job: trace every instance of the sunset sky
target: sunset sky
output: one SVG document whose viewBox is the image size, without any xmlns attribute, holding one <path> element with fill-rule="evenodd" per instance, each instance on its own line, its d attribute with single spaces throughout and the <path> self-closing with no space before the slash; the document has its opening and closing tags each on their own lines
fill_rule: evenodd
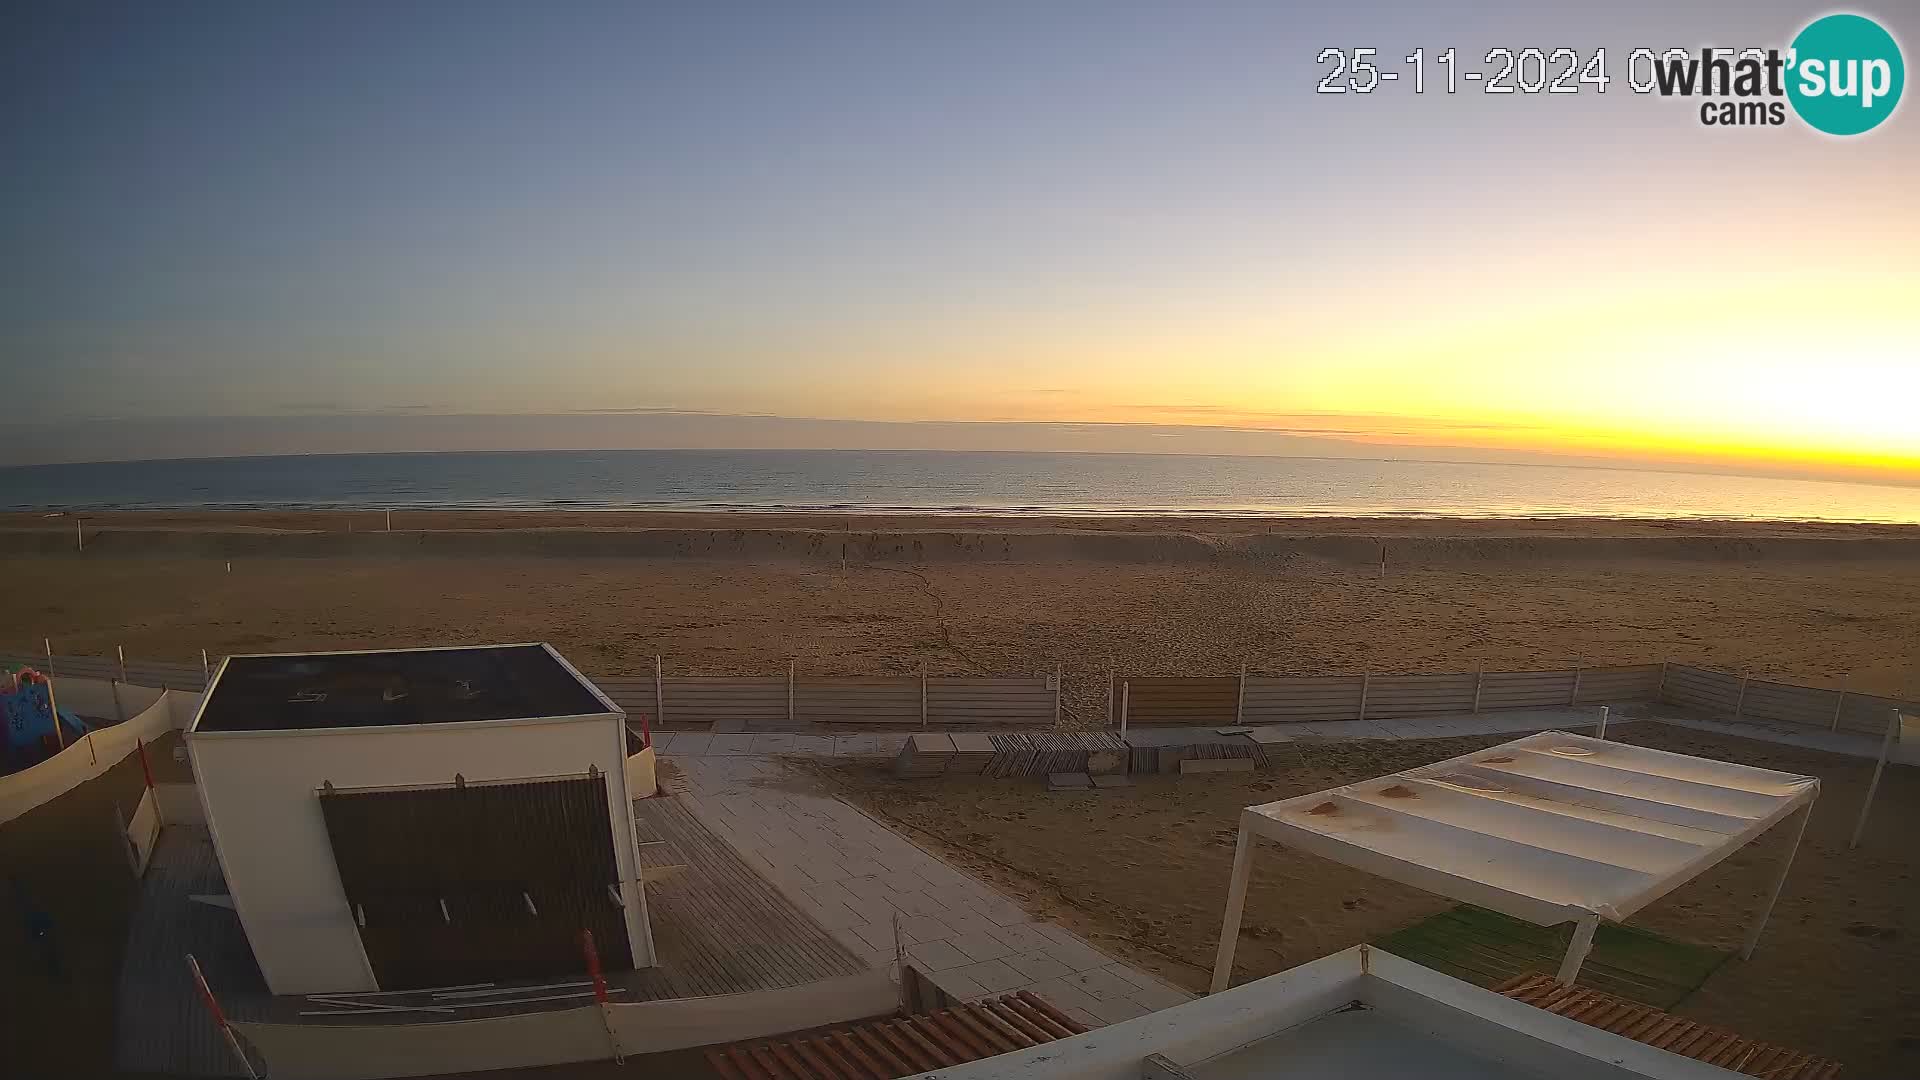
<svg viewBox="0 0 1920 1080">
<path fill-rule="evenodd" d="M 1803 126 L 1706 129 L 1692 103 L 1630 93 L 1625 68 L 1634 47 L 1784 46 L 1824 5 L 1733 0 L 1715 4 L 1345 3 L 1311 14 L 1281 3 L 465 4 L 52 4 L 11 6 L 0 27 L 0 362 L 10 405 L 0 462 L 215 453 L 602 445 L 936 445 L 1492 457 L 1562 454 L 1920 481 L 1920 118 L 1912 101 L 1872 134 L 1836 140 Z M 1424 96 L 1402 80 L 1368 96 L 1314 94 L 1320 48 L 1374 46 L 1384 68 L 1455 46 L 1467 71 L 1494 45 L 1609 50 L 1606 95 L 1445 95 L 1430 59 Z M 1920 24 L 1912 5 L 1849 6 L 1890 28 L 1913 63 Z"/>
</svg>

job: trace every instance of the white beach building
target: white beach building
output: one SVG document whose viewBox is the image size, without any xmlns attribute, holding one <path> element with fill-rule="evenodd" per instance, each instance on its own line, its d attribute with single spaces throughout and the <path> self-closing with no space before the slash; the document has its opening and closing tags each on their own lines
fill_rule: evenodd
<svg viewBox="0 0 1920 1080">
<path fill-rule="evenodd" d="M 221 664 L 186 734 L 206 818 L 231 897 L 261 972 L 275 995 L 360 992 L 538 978 L 582 969 L 582 930 L 591 930 L 600 959 L 610 969 L 651 966 L 654 952 L 639 872 L 626 767 L 629 738 L 623 712 L 548 645 L 524 645 L 230 657 Z"/>
</svg>

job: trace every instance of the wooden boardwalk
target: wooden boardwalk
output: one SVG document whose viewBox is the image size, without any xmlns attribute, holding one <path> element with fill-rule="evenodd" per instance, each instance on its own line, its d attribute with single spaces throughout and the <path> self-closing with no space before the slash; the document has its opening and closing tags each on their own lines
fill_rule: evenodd
<svg viewBox="0 0 1920 1080">
<path fill-rule="evenodd" d="M 659 967 L 612 979 L 630 990 L 618 1000 L 646 1000 L 746 992 L 801 984 L 865 971 L 866 965 L 784 896 L 774 885 L 753 871 L 727 842 L 712 833 L 675 797 L 660 797 L 637 802 L 635 817 L 643 866 L 667 871 L 646 889 Z"/>
<path fill-rule="evenodd" d="M 144 878 L 132 917 L 119 978 L 115 1026 L 116 1066 L 122 1071 L 210 1076 L 244 1076 L 194 987 L 184 957 L 192 952 L 234 1018 L 241 1016 L 232 1003 L 265 998 L 266 990 L 235 911 L 188 900 L 191 894 L 222 894 L 228 891 L 206 826 L 170 825 L 163 830 Z"/>
</svg>

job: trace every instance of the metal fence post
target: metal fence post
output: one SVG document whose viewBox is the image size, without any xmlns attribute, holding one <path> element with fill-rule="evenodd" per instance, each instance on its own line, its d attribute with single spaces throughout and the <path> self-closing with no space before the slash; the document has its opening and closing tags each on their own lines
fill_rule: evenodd
<svg viewBox="0 0 1920 1080">
<path fill-rule="evenodd" d="M 1244 723 L 1244 703 L 1247 674 L 1247 663 L 1243 660 L 1240 668 L 1236 703 L 1235 724 L 1240 725 Z"/>
<path fill-rule="evenodd" d="M 1656 688 L 1655 701 L 1665 701 L 1666 687 L 1669 671 L 1669 663 L 1667 659 L 1663 658 L 1660 669 L 1659 679 Z"/>
<path fill-rule="evenodd" d="M 1130 680 L 1121 682 L 1121 701 L 1119 731 L 1121 738 L 1125 739 L 1129 720 L 1129 700 Z"/>
<path fill-rule="evenodd" d="M 661 657 L 657 653 L 654 659 L 655 706 L 654 724 L 665 728 L 666 719 L 664 711 L 663 665 Z"/>
<path fill-rule="evenodd" d="M 1363 673 L 1360 689 L 1357 718 L 1361 721 L 1365 719 L 1366 708 L 1370 681 L 1370 673 Z"/>
<path fill-rule="evenodd" d="M 1750 675 L 1750 668 L 1742 673 L 1733 721 L 1738 721 L 1743 717 L 1744 702 L 1747 692 Z"/>
<path fill-rule="evenodd" d="M 1577 704 L 1582 672 L 1581 667 L 1577 664 L 1573 667 L 1571 692 L 1568 701 L 1569 706 Z"/>
<path fill-rule="evenodd" d="M 786 709 L 788 722 L 792 723 L 795 719 L 795 698 L 794 689 L 797 660 L 790 659 L 787 675 L 787 700 Z"/>
<path fill-rule="evenodd" d="M 116 655 L 119 672 L 119 680 L 122 682 L 128 682 L 127 666 L 123 647 L 116 645 Z"/>
<path fill-rule="evenodd" d="M 1062 699 L 1064 684 L 1064 663 L 1057 663 L 1054 682 L 1054 701 L 1053 705 L 1054 725 L 1058 727 L 1061 719 Z"/>
<path fill-rule="evenodd" d="M 1889 710 L 1889 719 L 1882 745 L 1849 846 L 1850 850 L 1858 847 L 1863 834 L 1882 773 L 1897 733 L 1902 723 L 1899 710 Z"/>
<path fill-rule="evenodd" d="M 928 727 L 927 663 L 923 660 L 920 671 L 919 690 L 920 699 L 919 704 L 920 720 L 923 731 Z"/>
<path fill-rule="evenodd" d="M 65 741 L 55 694 L 54 679 L 50 672 L 46 678 L 46 688 L 50 714 L 57 744 L 60 750 L 64 751 L 67 745 Z"/>
<path fill-rule="evenodd" d="M 1848 692 L 1843 685 L 1837 697 L 1830 725 L 1829 731 L 1837 731 Z"/>
</svg>

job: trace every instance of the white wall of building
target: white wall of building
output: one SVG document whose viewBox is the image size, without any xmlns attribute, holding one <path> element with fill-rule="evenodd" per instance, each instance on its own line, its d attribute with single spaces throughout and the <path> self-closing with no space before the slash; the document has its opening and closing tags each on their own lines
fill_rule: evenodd
<svg viewBox="0 0 1920 1080">
<path fill-rule="evenodd" d="M 626 780 L 623 720 L 618 715 L 286 732 L 189 732 L 187 736 L 207 818 L 235 905 L 266 981 L 275 994 L 378 990 L 337 872 L 318 797 L 322 784 L 350 788 L 446 785 L 459 773 L 470 783 L 577 775 L 596 767 L 609 783 L 609 820 L 636 967 L 652 963 Z"/>
</svg>

